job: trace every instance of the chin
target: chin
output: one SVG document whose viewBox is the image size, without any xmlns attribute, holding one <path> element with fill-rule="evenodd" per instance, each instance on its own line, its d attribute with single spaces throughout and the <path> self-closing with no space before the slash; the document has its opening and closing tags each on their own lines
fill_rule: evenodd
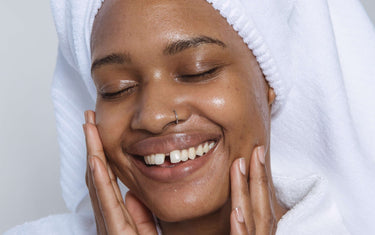
<svg viewBox="0 0 375 235">
<path fill-rule="evenodd" d="M 229 201 L 229 184 L 226 182 L 222 182 L 211 186 L 203 185 L 197 185 L 192 188 L 189 186 L 182 188 L 161 193 L 156 196 L 153 196 L 144 198 L 146 206 L 151 210 L 158 219 L 167 222 L 178 222 L 191 220 L 214 213 L 224 207 L 224 205 Z"/>
<path fill-rule="evenodd" d="M 180 149 L 190 149 L 192 145 L 197 150 L 198 154 L 195 158 L 184 161 L 182 160 L 176 163 L 171 163 L 171 154 L 165 158 L 164 163 L 157 165 L 155 161 L 139 157 L 139 153 L 128 156 L 131 160 L 133 166 L 130 170 L 132 173 L 135 182 L 125 182 L 130 177 L 124 177 L 125 183 L 129 188 L 153 213 L 159 219 L 166 222 L 179 222 L 201 217 L 215 212 L 219 210 L 228 202 L 230 189 L 229 182 L 229 172 L 231 161 L 220 136 L 212 135 L 200 135 L 190 134 L 187 138 L 180 136 L 173 141 L 174 144 L 179 143 L 176 139 L 182 138 Z M 147 141 L 147 146 L 155 152 L 152 146 L 161 146 L 151 144 Z M 199 152 L 201 147 L 204 153 Z M 174 145 L 169 148 L 175 148 Z"/>
</svg>

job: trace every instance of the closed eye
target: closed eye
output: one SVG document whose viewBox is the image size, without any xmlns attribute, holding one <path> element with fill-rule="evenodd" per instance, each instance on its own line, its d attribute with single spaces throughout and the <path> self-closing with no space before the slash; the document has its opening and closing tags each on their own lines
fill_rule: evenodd
<svg viewBox="0 0 375 235">
<path fill-rule="evenodd" d="M 197 82 L 204 81 L 210 79 L 216 75 L 219 70 L 220 67 L 216 67 L 211 69 L 210 69 L 200 73 L 192 74 L 187 74 L 181 75 L 178 77 L 181 81 L 186 82 Z"/>
<path fill-rule="evenodd" d="M 133 93 L 137 87 L 139 85 L 133 85 L 135 86 L 128 87 L 124 89 L 114 92 L 104 92 L 100 94 L 103 99 L 115 99 L 121 97 L 125 95 L 129 95 Z"/>
</svg>

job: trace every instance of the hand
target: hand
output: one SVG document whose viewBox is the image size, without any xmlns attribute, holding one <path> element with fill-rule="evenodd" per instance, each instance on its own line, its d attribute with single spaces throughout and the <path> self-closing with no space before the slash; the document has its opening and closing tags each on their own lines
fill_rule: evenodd
<svg viewBox="0 0 375 235">
<path fill-rule="evenodd" d="M 107 162 L 103 148 L 95 122 L 95 113 L 92 111 L 85 111 L 85 117 L 86 122 L 83 126 L 86 138 L 87 156 L 87 160 L 88 164 L 86 172 L 86 183 L 89 190 L 91 201 L 95 216 L 97 230 L 97 234 L 108 234 L 112 235 L 123 234 L 129 235 L 138 234 L 157 234 L 152 214 L 130 191 L 126 195 L 125 205 L 117 182 L 117 179 Z"/>
<path fill-rule="evenodd" d="M 232 211 L 230 216 L 231 232 L 232 235 L 252 234 L 263 235 L 275 234 L 278 222 L 282 216 L 286 211 L 278 202 L 275 195 L 271 176 L 265 164 L 265 155 L 264 146 L 254 148 L 250 161 L 249 173 L 247 173 L 246 164 L 244 158 L 237 159 L 233 162 L 230 173 L 231 181 L 231 189 Z"/>
</svg>

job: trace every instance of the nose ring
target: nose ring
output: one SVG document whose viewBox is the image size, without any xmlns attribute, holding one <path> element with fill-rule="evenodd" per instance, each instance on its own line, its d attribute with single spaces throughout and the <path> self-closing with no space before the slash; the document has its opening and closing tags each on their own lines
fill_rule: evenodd
<svg viewBox="0 0 375 235">
<path fill-rule="evenodd" d="M 177 113 L 174 109 L 173 111 L 175 115 L 175 123 L 178 124 L 178 122 L 179 122 Z"/>
</svg>

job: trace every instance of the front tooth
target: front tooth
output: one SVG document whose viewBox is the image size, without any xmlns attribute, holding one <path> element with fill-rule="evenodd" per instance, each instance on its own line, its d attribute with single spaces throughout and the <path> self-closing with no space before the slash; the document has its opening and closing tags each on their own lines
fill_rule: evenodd
<svg viewBox="0 0 375 235">
<path fill-rule="evenodd" d="M 165 159 L 165 154 L 155 154 L 155 163 L 156 165 L 160 165 L 164 163 Z"/>
<path fill-rule="evenodd" d="M 189 155 L 189 159 L 194 160 L 196 156 L 196 152 L 194 147 L 190 147 L 188 150 Z"/>
<path fill-rule="evenodd" d="M 199 145 L 196 151 L 196 155 L 201 156 L 203 155 L 203 149 L 202 145 Z"/>
<path fill-rule="evenodd" d="M 203 152 L 206 153 L 209 151 L 209 147 L 207 142 L 206 142 L 203 147 Z"/>
<path fill-rule="evenodd" d="M 181 151 L 181 160 L 183 161 L 187 161 L 189 159 L 189 155 L 188 150 L 185 149 Z"/>
<path fill-rule="evenodd" d="M 155 154 L 152 154 L 150 158 L 150 162 L 151 164 L 155 164 Z"/>
<path fill-rule="evenodd" d="M 181 152 L 179 150 L 175 150 L 171 152 L 170 153 L 170 162 L 173 163 L 177 163 L 181 161 Z"/>
</svg>

